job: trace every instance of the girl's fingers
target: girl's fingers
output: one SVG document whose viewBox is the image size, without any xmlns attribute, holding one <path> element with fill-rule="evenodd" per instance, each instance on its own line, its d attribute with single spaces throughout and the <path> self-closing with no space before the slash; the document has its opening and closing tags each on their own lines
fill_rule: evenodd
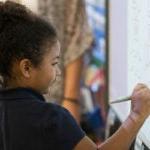
<svg viewBox="0 0 150 150">
<path fill-rule="evenodd" d="M 134 89 L 134 91 L 136 91 L 140 90 L 144 88 L 148 88 L 147 87 L 146 85 L 142 83 L 138 83 Z"/>
</svg>

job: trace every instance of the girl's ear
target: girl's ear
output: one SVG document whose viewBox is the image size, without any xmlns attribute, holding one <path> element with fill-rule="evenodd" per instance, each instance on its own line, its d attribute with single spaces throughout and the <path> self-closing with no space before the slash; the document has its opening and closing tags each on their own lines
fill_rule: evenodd
<svg viewBox="0 0 150 150">
<path fill-rule="evenodd" d="M 28 59 L 22 59 L 20 62 L 20 66 L 19 64 L 20 70 L 22 74 L 25 78 L 30 78 L 31 76 L 31 71 L 33 67 L 32 68 L 32 64 L 30 60 Z"/>
</svg>

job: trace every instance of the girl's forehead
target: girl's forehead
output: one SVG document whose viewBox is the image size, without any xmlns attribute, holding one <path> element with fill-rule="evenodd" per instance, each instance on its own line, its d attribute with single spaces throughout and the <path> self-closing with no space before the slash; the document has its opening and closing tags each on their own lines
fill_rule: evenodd
<svg viewBox="0 0 150 150">
<path fill-rule="evenodd" d="M 60 46 L 60 42 L 58 40 L 52 47 L 51 49 L 53 53 L 54 52 L 56 55 L 60 55 L 60 48 L 61 50 Z"/>
<path fill-rule="evenodd" d="M 53 43 L 49 42 L 45 45 L 47 45 L 47 49 L 48 47 L 50 51 L 50 48 L 52 50 L 56 49 L 60 51 L 60 47 L 61 47 L 60 43 L 57 39 L 57 41 Z"/>
<path fill-rule="evenodd" d="M 60 48 L 61 50 L 60 46 L 60 42 L 58 41 L 56 42 L 52 45 L 47 44 L 49 45 L 47 48 L 47 52 L 49 52 L 45 55 L 48 55 L 52 57 L 59 57 L 60 55 Z"/>
</svg>

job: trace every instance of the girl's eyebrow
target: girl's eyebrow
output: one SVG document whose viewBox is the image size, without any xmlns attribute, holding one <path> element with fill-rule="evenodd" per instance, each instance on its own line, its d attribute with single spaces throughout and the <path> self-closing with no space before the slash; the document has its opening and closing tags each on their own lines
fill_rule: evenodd
<svg viewBox="0 0 150 150">
<path fill-rule="evenodd" d="M 57 56 L 52 59 L 59 59 L 60 57 L 61 56 Z"/>
</svg>

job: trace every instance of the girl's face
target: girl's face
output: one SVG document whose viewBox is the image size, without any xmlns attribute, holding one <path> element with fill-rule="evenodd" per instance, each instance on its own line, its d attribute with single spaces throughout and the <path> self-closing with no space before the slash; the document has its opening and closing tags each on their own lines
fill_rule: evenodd
<svg viewBox="0 0 150 150">
<path fill-rule="evenodd" d="M 40 65 L 39 66 L 34 68 L 32 72 L 32 74 L 31 87 L 36 90 L 43 94 L 49 93 L 48 92 L 48 90 L 51 85 L 61 73 L 61 72 L 58 65 L 60 56 L 60 43 L 58 42 L 57 41 L 54 45 L 49 47 L 50 50 L 46 50 L 48 51 L 44 54 L 43 59 Z"/>
</svg>

